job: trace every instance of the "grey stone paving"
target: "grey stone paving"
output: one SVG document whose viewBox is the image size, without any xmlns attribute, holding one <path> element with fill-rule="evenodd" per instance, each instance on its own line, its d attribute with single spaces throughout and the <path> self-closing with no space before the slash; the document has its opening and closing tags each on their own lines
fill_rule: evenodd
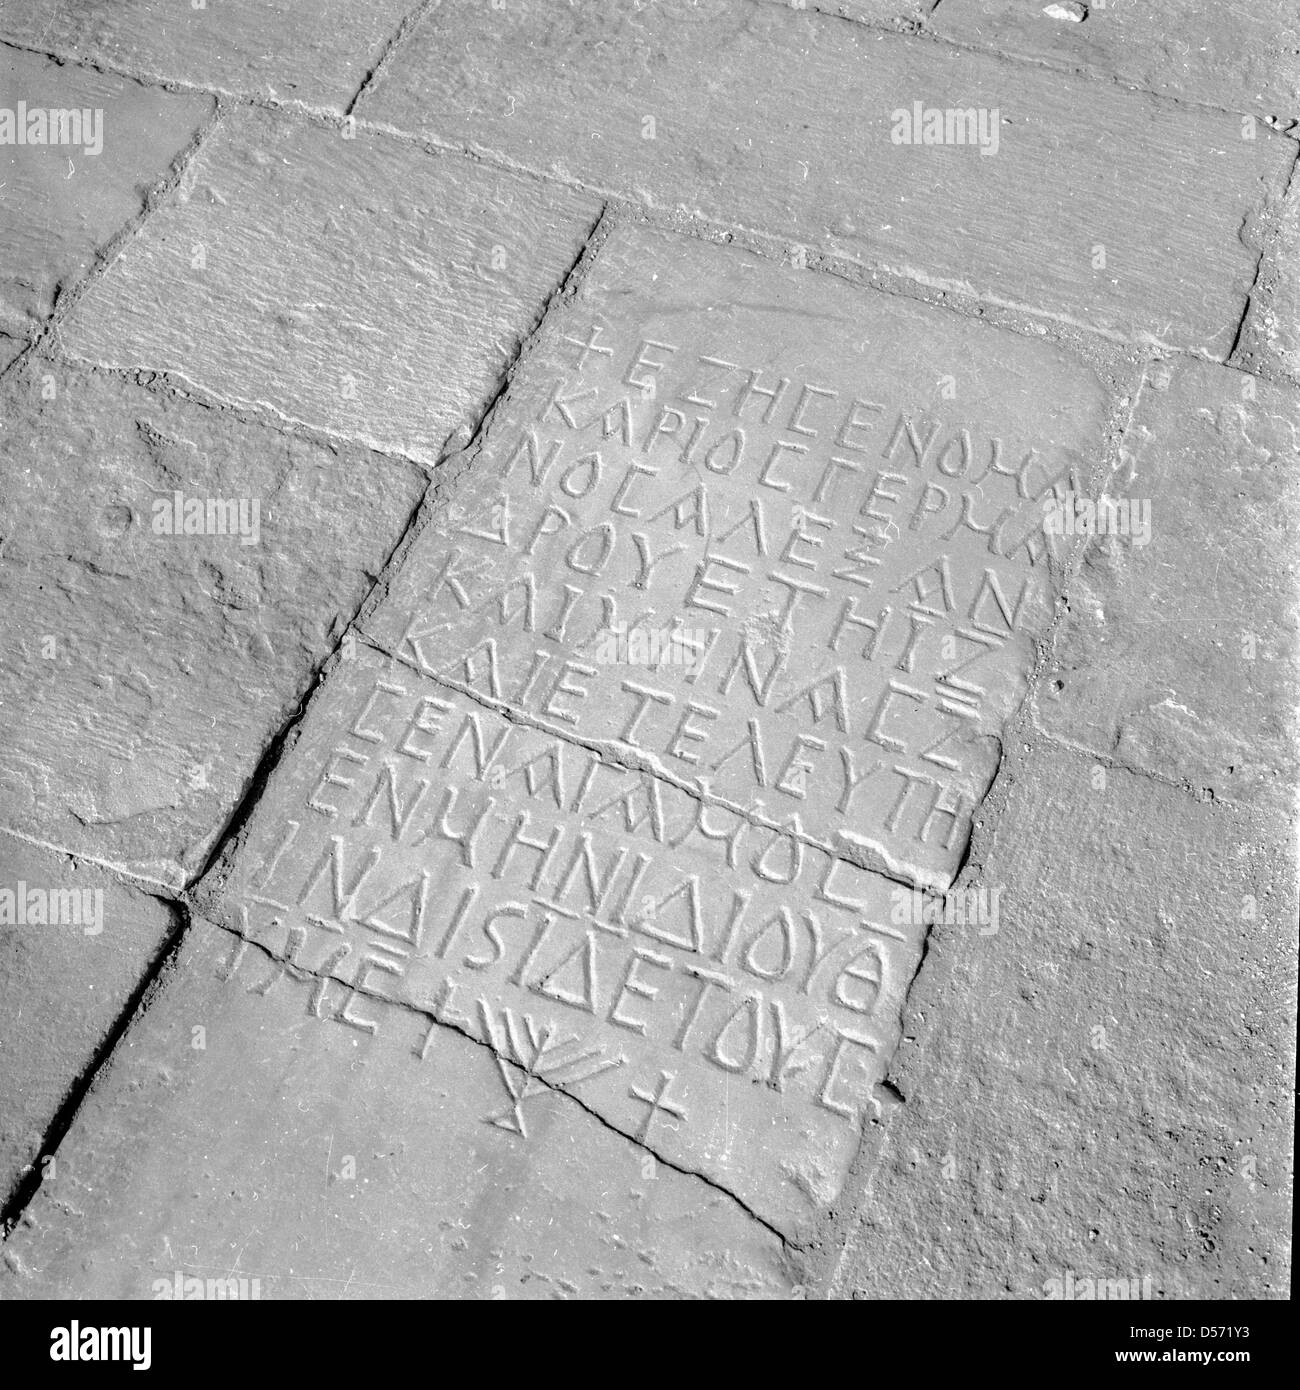
<svg viewBox="0 0 1300 1390">
<path fill-rule="evenodd" d="M 1159 1299 L 1288 1297 L 1297 907 L 1297 33 L 1283 4 L 1014 4 L 1007 0 L 659 0 L 641 3 L 4 3 L 0 24 L 0 1298 L 156 1298 L 226 1279 L 242 1298 L 1053 1298 L 1085 1286 Z"/>
</svg>

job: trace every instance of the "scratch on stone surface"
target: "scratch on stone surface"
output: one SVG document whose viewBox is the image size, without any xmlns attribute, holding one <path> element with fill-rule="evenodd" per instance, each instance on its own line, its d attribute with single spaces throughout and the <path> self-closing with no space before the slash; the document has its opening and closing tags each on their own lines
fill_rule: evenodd
<svg viewBox="0 0 1300 1390">
<path fill-rule="evenodd" d="M 362 985 L 355 985 L 331 972 L 323 974 L 299 963 L 278 955 L 264 944 L 222 922 L 203 917 L 209 924 L 257 950 L 280 966 L 292 968 L 297 974 L 327 983 L 331 982 L 363 997 L 425 1019 L 481 1047 L 493 1057 L 498 1064 L 513 1068 L 524 1078 L 533 1078 L 551 1092 L 567 1098 L 607 1129 L 649 1155 L 665 1167 L 683 1176 L 695 1178 L 734 1202 L 745 1215 L 761 1226 L 777 1239 L 785 1251 L 790 1249 L 789 1238 L 727 1187 L 705 1173 L 678 1163 L 666 1157 L 650 1144 L 616 1125 L 572 1091 L 541 1073 L 529 1071 L 472 1031 L 428 1008 L 383 994 Z"/>
<path fill-rule="evenodd" d="M 33 846 L 80 863 L 94 866 L 110 873 L 124 886 L 165 901 L 176 901 L 183 886 L 180 882 L 170 882 L 132 871 L 115 862 L 44 840 L 8 825 L 0 824 L 0 833 Z"/>
</svg>

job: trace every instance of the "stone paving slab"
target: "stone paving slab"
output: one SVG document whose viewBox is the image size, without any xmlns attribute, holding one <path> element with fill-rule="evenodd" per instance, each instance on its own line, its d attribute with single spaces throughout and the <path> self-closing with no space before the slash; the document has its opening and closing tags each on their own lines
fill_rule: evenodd
<svg viewBox="0 0 1300 1390">
<path fill-rule="evenodd" d="M 1152 337 L 1223 358 L 1234 341 L 1257 256 L 1238 236 L 1243 222 L 1287 178 L 1292 144 L 1262 127 L 1246 142 L 1238 117 L 1174 108 L 1150 97 L 977 53 L 765 3 L 658 4 L 639 11 L 623 6 L 572 8 L 525 0 L 498 10 L 467 1 L 443 4 L 423 17 L 358 107 L 358 115 L 642 202 L 760 231 L 933 284 L 1131 337 Z M 933 112 L 970 110 L 976 125 L 939 116 L 947 144 L 911 143 L 912 125 L 934 134 Z"/>
<path fill-rule="evenodd" d="M 199 5 L 176 0 L 160 6 L 155 0 L 0 0 L 0 38 L 23 43 L 83 62 L 121 68 L 149 78 L 344 111 L 412 6 L 414 0 L 370 0 L 360 5 L 347 0 L 313 0 L 309 11 L 289 0 L 215 0 Z"/>
<path fill-rule="evenodd" d="M 0 1204 L 4 1203 L 30 1165 L 42 1162 L 43 1142 L 60 1107 L 109 1035 L 147 969 L 174 930 L 173 913 L 164 903 L 124 884 L 101 867 L 70 858 L 0 831 Z"/>
<path fill-rule="evenodd" d="M 1055 636 L 1052 670 L 1037 702 L 1043 725 L 1060 737 L 1207 793 L 1285 809 L 1293 805 L 1300 769 L 1297 747 L 1297 600 L 1300 595 L 1300 462 L 1300 394 L 1209 363 L 1183 362 L 1151 366 L 1125 444 L 1125 460 L 1106 490 L 1115 498 L 1149 505 L 1149 536 L 1109 534 L 1091 538 L 1078 578 L 1070 585 L 1069 610 Z"/>
<path fill-rule="evenodd" d="M 42 1187 L 0 1261 L 0 1296 L 154 1299 L 177 1289 L 197 1297 L 197 1280 L 246 1279 L 227 1295 L 272 1299 L 789 1297 L 793 1281 L 779 1240 L 724 1194 L 655 1160 L 574 1103 L 492 1056 L 489 1050 L 417 1014 L 367 998 L 346 1011 L 354 1023 L 331 1018 L 351 992 L 331 985 L 307 978 L 294 980 L 256 948 L 201 920 L 188 932 L 175 972 L 149 1014 L 134 1025 L 60 1150 L 58 1178 Z M 529 1139 L 482 1121 L 484 1104 L 505 1108 L 526 1091 Z"/>
<path fill-rule="evenodd" d="M 1300 31 L 1294 6 L 1283 0 L 1112 0 L 1109 4 L 1079 0 L 1047 5 L 1033 0 L 941 0 L 930 26 L 944 37 L 993 49 L 1001 53 L 1060 64 L 1099 80 L 1111 80 L 1178 99 L 1266 117 L 1295 118 L 1300 111 Z"/>
<path fill-rule="evenodd" d="M 788 1234 L 832 1202 L 855 1155 L 919 954 L 924 906 L 911 884 L 949 884 L 999 756 L 999 731 L 1025 694 L 1025 676 L 1053 603 L 1039 498 L 1082 468 L 1104 425 L 1105 396 L 1089 369 L 1054 347 L 693 241 L 630 226 L 608 236 L 574 294 L 552 311 L 474 453 L 449 464 L 394 577 L 360 622 L 365 639 L 337 664 L 237 846 L 199 891 L 202 911 L 296 965 L 415 1004 L 510 1056 L 544 1065 L 617 1129 L 732 1192 Z M 554 1028 L 553 1061 L 527 1049 Z"/>
<path fill-rule="evenodd" d="M 227 118 L 202 151 L 177 198 L 157 214 L 70 317 L 63 340 L 74 355 L 103 364 L 168 370 L 239 406 L 265 406 L 296 421 L 435 464 L 453 430 L 467 431 L 494 395 L 519 343 L 574 262 L 600 210 L 592 199 L 391 140 L 243 108 Z"/>
<path fill-rule="evenodd" d="M 0 327 L 20 337 L 29 335 L 49 314 L 58 290 L 86 271 L 109 240 L 143 210 L 143 192 L 166 173 L 214 108 L 210 97 L 174 95 L 126 80 L 9 49 L 0 49 Z M 77 123 L 51 120 L 50 112 L 77 113 Z M 50 143 L 51 137 L 80 136 L 80 143 Z"/>
<path fill-rule="evenodd" d="M 1106 771 L 1068 750 L 1015 747 L 987 808 L 989 830 L 977 834 L 968 884 L 1001 893 L 996 931 L 955 918 L 935 927 L 891 1080 L 907 1099 L 890 1117 L 887 1144 L 865 1191 L 832 1296 L 864 1298 L 1043 1298 L 1062 1295 L 1069 1274 L 1073 1298 L 1284 1298 L 1288 1292 L 1297 900 L 1295 819 L 1224 805 L 1198 804 L 1181 791 L 1119 769 Z M 1098 1280 L 1125 1281 L 1098 1293 Z"/>
<path fill-rule="evenodd" d="M 0 757 L 0 824 L 143 876 L 179 886 L 200 868 L 248 785 L 263 750 L 284 724 L 401 534 L 425 487 L 422 469 L 351 447 L 329 448 L 146 390 L 133 382 L 29 359 L 0 385 L 0 530 L 5 538 L 0 577 L 8 599 L 0 616 L 0 712 L 6 732 Z"/>
</svg>

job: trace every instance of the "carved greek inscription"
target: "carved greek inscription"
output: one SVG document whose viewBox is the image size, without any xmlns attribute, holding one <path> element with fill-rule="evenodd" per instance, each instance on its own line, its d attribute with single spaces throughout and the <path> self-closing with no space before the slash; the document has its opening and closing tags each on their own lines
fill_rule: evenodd
<svg viewBox="0 0 1300 1390">
<path fill-rule="evenodd" d="M 282 812 L 251 827 L 239 906 L 245 939 L 263 948 L 250 989 L 301 989 L 308 1012 L 366 1033 L 395 1013 L 429 1021 L 411 1050 L 424 1057 L 447 1026 L 492 1048 L 501 1088 L 483 1110 L 489 1127 L 522 1144 L 542 1096 L 567 1091 L 648 1148 L 728 1180 L 781 1220 L 829 1197 L 853 1154 L 893 1047 L 924 929 L 893 922 L 890 897 L 897 885 L 948 888 L 1052 606 L 1051 572 L 1064 540 L 1043 528 L 1043 501 L 1074 485 L 1083 439 L 1027 395 L 1017 367 L 978 363 L 980 391 L 941 399 L 915 363 L 929 361 L 934 382 L 953 373 L 948 326 L 911 307 L 873 306 L 881 321 L 867 334 L 827 313 L 827 338 L 785 347 L 758 289 L 721 295 L 728 322 L 675 309 L 642 325 L 611 318 L 596 295 L 571 305 L 496 413 L 481 454 L 453 483 L 365 627 L 372 648 L 337 670 L 316 700 L 281 787 Z M 889 354 L 890 314 L 916 319 L 907 370 Z"/>
</svg>

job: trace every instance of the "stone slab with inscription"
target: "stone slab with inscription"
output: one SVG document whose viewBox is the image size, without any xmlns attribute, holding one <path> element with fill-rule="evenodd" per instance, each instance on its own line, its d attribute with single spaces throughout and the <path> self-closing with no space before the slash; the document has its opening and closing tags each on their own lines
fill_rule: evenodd
<svg viewBox="0 0 1300 1390">
<path fill-rule="evenodd" d="M 228 117 L 197 156 L 175 198 L 156 214 L 70 315 L 60 338 L 69 353 L 97 364 L 167 371 L 238 407 L 265 406 L 284 417 L 432 464 L 456 430 L 468 433 L 496 391 L 516 350 L 571 267 L 600 210 L 594 198 L 374 135 L 313 124 L 243 106 Z"/>
<path fill-rule="evenodd" d="M 1156 363 L 1148 369 L 1118 471 L 1106 486 L 1110 497 L 1148 509 L 1149 535 L 1129 530 L 1090 537 L 1063 621 L 1054 637 L 1051 668 L 1035 700 L 1044 727 L 1061 738 L 1205 793 L 1286 809 L 1293 805 L 1300 766 L 1297 750 L 1297 597 L 1300 587 L 1297 443 L 1300 439 L 1300 393 L 1210 363 Z"/>
<path fill-rule="evenodd" d="M 142 77 L 343 111 L 410 9 L 409 0 L 369 0 L 361 6 L 349 0 L 313 0 L 309 13 L 291 3 L 262 0 L 171 0 L 162 6 L 154 0 L 0 0 L 0 36 L 91 64 L 121 67 Z"/>
<path fill-rule="evenodd" d="M 395 569 L 341 654 L 237 845 L 199 889 L 201 910 L 295 966 L 416 1007 L 544 1074 L 638 1144 L 722 1186 L 787 1234 L 831 1203 L 879 1104 L 873 1090 L 897 1041 L 900 1010 L 924 937 L 919 891 L 951 882 L 1052 606 L 1054 549 L 1042 528 L 1041 496 L 1082 470 L 1103 429 L 1104 395 L 1089 369 L 1058 349 L 731 251 L 633 227 L 613 231 L 569 300 L 553 309 L 474 452 L 447 464 Z"/>
<path fill-rule="evenodd" d="M 547 0 L 513 0 L 500 10 L 469 0 L 448 0 L 423 15 L 358 106 L 358 116 L 674 213 L 696 214 L 954 290 L 1131 338 L 1159 340 L 1221 358 L 1231 350 L 1257 258 L 1238 233 L 1270 192 L 1286 185 L 1294 155 L 1292 143 L 1262 124 L 1248 142 L 1237 115 L 1190 108 L 1028 64 L 774 4 L 661 0 L 653 5 L 558 6 Z"/>
<path fill-rule="evenodd" d="M 45 1161 L 44 1178 L 52 1175 L 42 1144 L 75 1083 L 91 1065 L 176 925 L 169 906 L 124 883 L 102 867 L 63 855 L 0 830 L 0 1206 L 4 1205 L 31 1165 Z"/>
<path fill-rule="evenodd" d="M 29 337 L 52 310 L 56 295 L 92 267 L 98 252 L 144 208 L 143 191 L 163 177 L 214 108 L 211 97 L 170 93 L 7 47 L 0 56 L 0 329 Z M 76 124 L 59 120 L 76 111 Z"/>
<path fill-rule="evenodd" d="M 134 1022 L 59 1149 L 57 1173 L 42 1185 L 0 1257 L 0 1297 L 345 1299 L 784 1298 L 794 1293 L 795 1273 L 777 1236 L 752 1219 L 733 1198 L 637 1149 L 524 1065 L 514 1064 L 429 1018 L 279 965 L 261 950 L 203 921 L 195 921 L 153 1006 Z"/>
<path fill-rule="evenodd" d="M 1019 0 L 942 0 L 929 24 L 945 38 L 1059 66 L 1188 102 L 1262 116 L 1291 117 L 1300 103 L 1300 35 L 1294 6 L 1283 0 L 1111 0 L 1110 4 L 1069 0 L 1053 6 Z"/>
<path fill-rule="evenodd" d="M 0 383 L 0 530 L 3 534 L 0 691 L 0 825 L 175 888 L 198 873 L 253 777 L 261 755 L 295 709 L 342 627 L 350 620 L 407 524 L 427 484 L 422 468 L 350 445 L 327 447 L 147 390 L 136 383 L 28 357 Z"/>
<path fill-rule="evenodd" d="M 890 1116 L 888 1137 L 844 1212 L 847 1246 L 828 1294 L 869 1299 L 1062 1299 L 1068 1276 L 1079 1299 L 1250 1299 L 1288 1296 L 1293 1137 L 1295 966 L 1297 907 L 1295 816 L 1225 803 L 1197 802 L 1182 790 L 1116 767 L 1101 775 L 1086 756 L 1038 740 L 1028 752 L 1015 743 L 974 838 L 968 887 L 999 898 L 993 922 L 935 925 L 890 1079 L 907 1099 Z"/>
</svg>

